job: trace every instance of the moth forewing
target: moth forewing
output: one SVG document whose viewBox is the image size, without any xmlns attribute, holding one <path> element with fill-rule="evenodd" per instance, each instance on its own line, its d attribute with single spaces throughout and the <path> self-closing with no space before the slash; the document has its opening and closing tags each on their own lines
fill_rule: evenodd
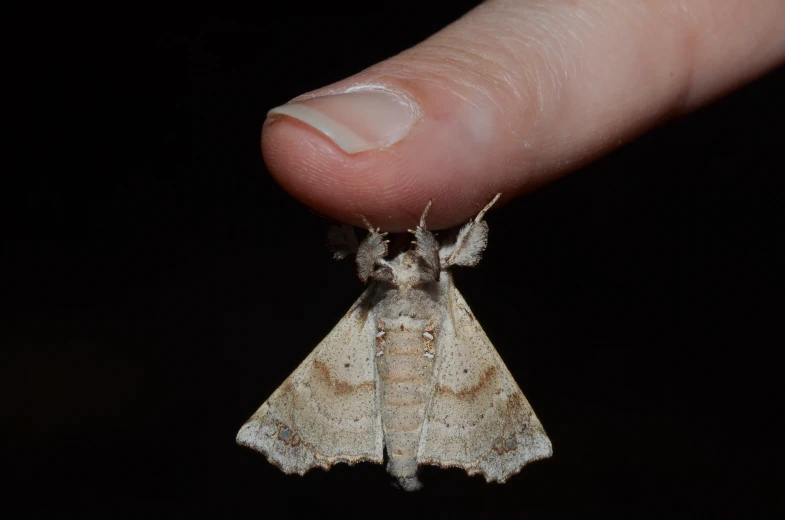
<svg viewBox="0 0 785 520">
<path fill-rule="evenodd" d="M 388 240 L 365 220 L 369 235 L 356 247 L 348 238 L 349 249 L 355 249 L 359 278 L 372 281 L 367 290 L 332 331 L 240 430 L 236 442 L 260 451 L 285 472 L 302 474 L 315 465 L 326 469 L 338 462 L 352 463 L 363 460 L 381 463 L 386 451 L 388 471 L 403 490 L 418 490 L 417 464 L 457 466 L 471 474 L 482 473 L 488 481 L 503 482 L 529 462 L 551 456 L 551 444 L 533 410 L 457 289 L 447 268 L 453 265 L 476 265 L 487 242 L 488 228 L 482 217 L 499 195 L 460 231 L 455 240 L 441 246 L 425 226 L 429 203 L 416 230 L 414 247 L 386 260 Z"/>
<path fill-rule="evenodd" d="M 338 462 L 353 463 L 364 460 L 383 463 L 383 443 L 381 423 L 376 396 L 376 376 L 367 336 L 373 334 L 373 326 L 369 319 L 372 290 L 367 289 L 345 316 L 304 361 L 244 425 L 236 437 L 238 443 L 261 452 L 274 464 L 285 472 L 302 474 L 316 466 L 326 469 Z"/>
<path fill-rule="evenodd" d="M 440 360 L 418 457 L 420 463 L 437 465 L 443 467 L 461 467 L 471 474 L 480 473 L 489 481 L 504 482 L 528 463 L 552 456 L 551 444 L 531 407 L 450 277 L 445 283 L 450 305 L 450 319 L 446 321 L 443 332 L 447 338 L 438 345 L 437 356 Z"/>
</svg>

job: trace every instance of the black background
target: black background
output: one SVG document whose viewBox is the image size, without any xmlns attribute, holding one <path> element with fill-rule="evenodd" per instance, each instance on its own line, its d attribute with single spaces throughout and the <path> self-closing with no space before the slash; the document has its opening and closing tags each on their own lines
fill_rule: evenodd
<svg viewBox="0 0 785 520">
<path fill-rule="evenodd" d="M 210 515 L 247 518 L 338 513 L 343 517 L 501 514 L 532 518 L 594 513 L 633 517 L 711 512 L 718 516 L 766 516 L 782 511 L 781 370 L 777 360 L 783 347 L 782 226 L 785 73 L 781 70 L 688 117 L 667 124 L 571 176 L 490 212 L 490 246 L 478 267 L 456 272 L 457 284 L 537 412 L 553 441 L 555 457 L 529 466 L 505 485 L 489 485 L 458 470 L 423 469 L 424 491 L 407 495 L 392 489 L 382 467 L 367 464 L 287 477 L 254 452 L 234 445 L 235 432 L 334 325 L 363 289 L 350 262 L 334 264 L 324 244 L 328 221 L 293 200 L 269 178 L 257 142 L 266 111 L 299 94 L 350 75 L 417 42 L 465 12 L 473 3 L 457 2 L 435 14 L 408 4 L 313 9 L 203 16 L 142 10 L 104 16 L 98 25 L 71 20 L 54 39 L 44 24 L 17 45 L 38 47 L 26 93 L 34 107 L 15 130 L 17 142 L 26 143 L 25 160 L 7 173 L 18 182 L 4 208 L 2 362 L 7 440 L 6 476 L 23 486 L 29 513 L 75 513 L 115 517 Z"/>
</svg>

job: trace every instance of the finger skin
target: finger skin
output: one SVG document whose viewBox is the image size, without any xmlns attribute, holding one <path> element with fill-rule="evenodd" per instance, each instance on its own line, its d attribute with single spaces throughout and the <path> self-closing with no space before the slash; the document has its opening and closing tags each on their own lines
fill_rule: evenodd
<svg viewBox="0 0 785 520">
<path fill-rule="evenodd" d="M 272 175 L 288 192 L 320 213 L 357 225 L 359 212 L 385 230 L 402 231 L 412 226 L 430 198 L 435 201 L 428 223 L 431 230 L 464 223 L 498 192 L 503 192 L 501 203 L 562 176 L 668 118 L 683 114 L 757 77 L 783 61 L 785 51 L 785 8 L 780 0 L 649 0 L 596 2 L 580 1 L 496 1 L 487 2 L 419 45 L 340 82 L 295 99 L 338 93 L 358 85 L 380 85 L 405 91 L 422 109 L 422 117 L 402 140 L 387 148 L 348 155 L 313 127 L 287 116 L 267 120 L 262 133 L 262 152 Z"/>
</svg>

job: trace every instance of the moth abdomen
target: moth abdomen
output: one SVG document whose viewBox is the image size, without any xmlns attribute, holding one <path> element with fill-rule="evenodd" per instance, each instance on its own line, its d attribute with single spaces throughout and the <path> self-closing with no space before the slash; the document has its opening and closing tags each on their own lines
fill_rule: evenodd
<svg viewBox="0 0 785 520">
<path fill-rule="evenodd" d="M 432 384 L 433 366 L 433 356 L 426 356 L 427 350 L 423 335 L 430 322 L 405 316 L 383 320 L 384 331 L 383 355 L 377 358 L 377 366 L 380 384 L 380 403 L 386 450 L 389 459 L 388 470 L 397 480 L 399 485 L 405 489 L 417 489 L 420 483 L 416 480 L 417 455 L 427 411 L 428 398 Z"/>
</svg>

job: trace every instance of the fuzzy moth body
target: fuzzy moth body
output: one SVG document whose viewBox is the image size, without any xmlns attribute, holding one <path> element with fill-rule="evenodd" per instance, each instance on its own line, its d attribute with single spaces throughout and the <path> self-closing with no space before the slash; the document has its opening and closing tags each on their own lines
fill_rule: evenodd
<svg viewBox="0 0 785 520">
<path fill-rule="evenodd" d="M 369 234 L 359 245 L 346 228 L 331 235 L 331 246 L 339 258 L 354 253 L 360 278 L 371 284 L 335 328 L 245 424 L 237 435 L 237 443 L 260 451 L 285 472 L 302 474 L 313 467 L 327 468 L 338 462 L 383 461 L 386 450 L 388 471 L 403 490 L 418 490 L 417 465 L 422 464 L 464 468 L 470 475 L 481 473 L 490 481 L 504 482 L 528 463 L 551 456 L 551 443 L 532 409 L 456 287 L 449 270 L 453 265 L 476 265 L 487 243 L 488 227 L 481 217 L 499 199 L 499 194 L 451 240 L 441 245 L 425 226 L 429 203 L 414 231 L 414 247 L 398 252 L 387 261 L 388 241 L 366 221 Z"/>
</svg>

